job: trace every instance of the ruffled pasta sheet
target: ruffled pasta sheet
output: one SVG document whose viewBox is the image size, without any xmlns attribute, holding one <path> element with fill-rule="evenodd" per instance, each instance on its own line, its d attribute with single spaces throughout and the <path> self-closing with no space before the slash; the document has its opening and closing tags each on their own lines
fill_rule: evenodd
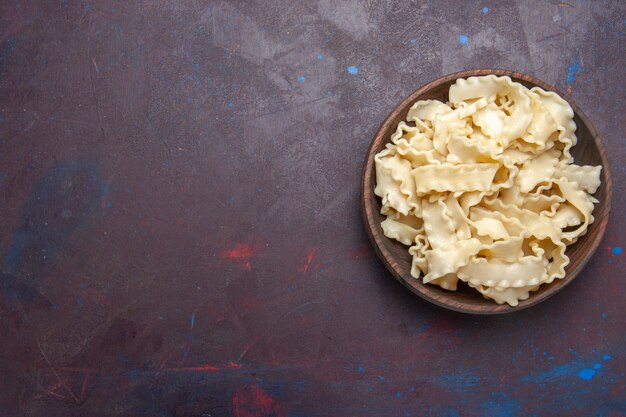
<svg viewBox="0 0 626 417">
<path fill-rule="evenodd" d="M 567 232 L 563 232 L 561 236 L 563 241 L 568 245 L 574 243 L 578 238 L 586 233 L 588 226 L 595 220 L 592 214 L 593 208 L 593 203 L 585 192 L 579 189 L 576 183 L 566 181 L 562 178 L 554 181 L 559 187 L 563 197 L 571 206 L 578 210 L 582 218 L 582 222 L 578 228 L 572 231 Z"/>
<path fill-rule="evenodd" d="M 491 287 L 498 287 L 503 288 L 514 287 L 535 286 L 547 280 L 548 276 L 546 270 L 548 261 L 544 255 L 544 250 L 536 243 L 531 245 L 535 254 L 521 257 L 514 262 L 509 262 L 499 259 L 474 258 L 465 266 L 460 267 L 457 271 L 458 278 L 477 286 L 480 285 Z"/>
<path fill-rule="evenodd" d="M 569 150 L 577 144 L 577 139 L 575 135 L 576 125 L 573 119 L 574 113 L 571 107 L 567 102 L 554 92 L 547 92 L 539 87 L 535 87 L 530 90 L 541 102 L 556 124 L 558 133 L 558 141 L 564 145 L 563 150 L 563 159 L 568 162 L 574 161 Z"/>
<path fill-rule="evenodd" d="M 433 249 L 439 249 L 444 248 L 459 240 L 455 232 L 451 218 L 447 213 L 446 205 L 442 199 L 431 202 L 426 199 L 422 201 L 422 213 L 424 224 L 424 230 L 430 246 Z"/>
<path fill-rule="evenodd" d="M 528 160 L 524 163 L 517 176 L 516 183 L 520 188 L 520 192 L 528 192 L 535 188 L 539 183 L 547 180 L 553 177 L 558 163 L 558 151 L 552 150 L 543 153 L 532 159 Z"/>
<path fill-rule="evenodd" d="M 419 234 L 415 239 L 415 245 L 410 247 L 408 251 L 412 257 L 411 274 L 414 278 L 418 279 L 423 274 L 428 274 L 428 263 L 426 259 L 425 254 L 429 249 L 429 244 L 428 240 L 424 234 Z"/>
<path fill-rule="evenodd" d="M 532 120 L 531 98 L 525 93 L 525 89 L 521 84 L 514 82 L 508 77 L 499 77 L 490 75 L 481 77 L 472 77 L 457 80 L 449 89 L 449 99 L 453 106 L 459 105 L 463 102 L 484 98 L 490 104 L 483 107 L 473 115 L 472 120 L 475 125 L 480 126 L 481 130 L 501 147 L 506 148 L 510 142 L 524 135 Z M 502 107 L 498 106 L 498 101 L 506 103 Z"/>
<path fill-rule="evenodd" d="M 446 214 L 449 216 L 454 232 L 459 240 L 463 240 L 470 239 L 472 235 L 472 231 L 471 231 L 467 216 L 460 205 L 457 198 L 453 194 L 449 194 L 445 200 L 446 210 Z"/>
<path fill-rule="evenodd" d="M 457 272 L 462 267 L 470 262 L 470 258 L 477 253 L 481 246 L 480 240 L 471 237 L 470 239 L 457 241 L 443 248 L 430 250 L 426 252 L 425 257 L 428 264 L 428 272 L 424 277 L 423 282 L 428 283 L 435 279 L 439 278 L 445 275 Z"/>
<path fill-rule="evenodd" d="M 469 286 L 479 291 L 484 297 L 492 299 L 499 304 L 507 303 L 514 307 L 518 305 L 520 301 L 528 299 L 530 295 L 530 292 L 535 291 L 539 288 L 539 285 L 534 286 L 516 287 L 500 288 L 502 287 L 487 287 L 480 285 L 475 286 L 469 282 Z"/>
<path fill-rule="evenodd" d="M 465 137 L 472 133 L 473 129 L 468 125 L 464 119 L 470 116 L 480 109 L 488 104 L 487 99 L 481 99 L 469 104 L 464 103 L 454 110 L 445 104 L 435 100 L 417 101 L 409 110 L 407 116 L 407 120 L 415 122 L 417 127 L 419 125 L 427 136 L 432 137 L 434 149 L 441 154 L 444 155 L 448 154 L 446 146 L 449 138 L 456 137 Z"/>
<path fill-rule="evenodd" d="M 578 184 L 580 188 L 590 194 L 594 194 L 601 184 L 600 177 L 602 166 L 586 166 L 588 165 L 581 166 L 573 164 L 567 165 L 569 164 L 560 163 L 556 168 L 554 176 L 556 178 L 565 178 L 567 181 Z"/>
<path fill-rule="evenodd" d="M 386 219 L 381 224 L 382 229 L 385 236 L 394 239 L 407 246 L 413 245 L 418 235 L 424 235 L 423 222 L 419 217 L 412 215 L 405 216 L 399 213 L 392 215 L 388 215 Z"/>
<path fill-rule="evenodd" d="M 499 165 L 495 163 L 477 164 L 449 164 L 445 164 L 420 166 L 411 171 L 415 184 L 417 195 L 423 195 L 433 192 L 456 192 L 479 191 L 489 191 Z"/>
<path fill-rule="evenodd" d="M 511 256 L 520 256 L 522 239 L 521 234 L 523 227 L 511 220 L 503 219 L 507 224 L 506 228 L 499 220 L 490 218 L 488 213 L 472 213 L 473 221 L 466 217 L 454 196 L 450 195 L 445 199 L 423 203 L 424 229 L 432 248 L 419 253 L 421 257 L 425 258 L 428 266 L 428 271 L 420 270 L 425 272 L 424 282 L 427 283 L 457 271 L 461 267 L 467 265 L 471 258 L 480 252 L 489 257 L 494 256 L 512 260 Z M 483 229 L 490 239 L 471 238 L 470 226 Z M 494 242 L 497 238 L 504 238 L 509 240 Z M 490 220 L 499 224 L 499 228 L 494 224 L 488 224 Z M 500 214 L 494 213 L 496 217 Z"/>
<path fill-rule="evenodd" d="M 469 265 L 479 262 L 492 262 L 504 265 L 518 265 L 514 262 L 524 258 L 522 249 L 523 241 L 522 236 L 518 236 L 496 241 L 488 241 L 484 239 L 474 238 L 457 241 L 443 248 L 426 250 L 418 255 L 426 260 L 428 266 L 424 279 L 424 283 L 428 283 L 450 273 L 456 273 L 462 279 L 461 271 Z M 498 285 L 498 281 L 492 281 L 489 285 Z M 506 286 L 511 283 L 505 282 L 500 286 Z"/>
<path fill-rule="evenodd" d="M 400 122 L 395 132 L 391 136 L 392 143 L 397 145 L 403 143 L 405 144 L 405 147 L 410 147 L 417 151 L 425 151 L 433 149 L 432 138 L 421 131 L 419 127 L 411 126 L 404 122 Z M 387 145 L 388 149 L 391 145 Z"/>
<path fill-rule="evenodd" d="M 386 149 L 375 156 L 376 181 L 376 186 L 374 191 L 382 200 L 381 214 L 387 214 L 392 209 L 404 215 L 408 214 L 410 210 L 414 209 L 419 207 L 415 190 L 415 185 L 413 177 L 411 174 L 411 164 L 406 160 L 400 157 L 394 149 Z"/>
<path fill-rule="evenodd" d="M 432 147 L 432 142 L 429 141 L 431 145 L 431 149 L 423 150 L 411 145 L 410 143 L 403 139 L 400 139 L 394 149 L 400 156 L 410 162 L 412 168 L 428 165 L 439 165 L 445 161 L 445 157 L 433 148 Z"/>
<path fill-rule="evenodd" d="M 517 305 L 518 301 L 528 298 L 528 292 L 537 290 L 542 283 L 550 283 L 557 278 L 562 278 L 566 275 L 564 269 L 569 262 L 569 258 L 564 254 L 565 246 L 562 242 L 555 243 L 550 240 L 540 241 L 531 241 L 530 246 L 534 254 L 529 256 L 521 256 L 513 262 L 508 262 L 503 259 L 473 258 L 468 265 L 460 268 L 457 273 L 458 278 L 467 282 L 472 287 L 477 289 L 486 297 L 494 299 L 499 304 L 506 302 L 513 306 Z"/>
<path fill-rule="evenodd" d="M 529 144 L 533 145 L 533 149 L 538 153 L 551 146 L 549 139 L 556 133 L 558 134 L 558 126 L 551 114 L 547 109 L 540 95 L 529 90 L 524 89 L 525 94 L 529 95 L 531 106 L 532 118 L 525 134 L 521 136 L 521 140 Z"/>
<path fill-rule="evenodd" d="M 448 105 L 437 100 L 421 100 L 413 104 L 410 108 L 407 114 L 407 120 L 414 122 L 418 120 L 428 122 L 433 127 L 435 120 L 438 115 L 444 115 L 452 112 L 454 110 L 448 106 Z"/>
<path fill-rule="evenodd" d="M 449 152 L 446 158 L 446 162 L 461 164 L 470 164 L 474 165 L 488 163 L 499 165 L 494 174 L 489 190 L 493 192 L 512 186 L 519 172 L 519 168 L 515 166 L 514 162 L 508 159 L 507 155 L 497 154 L 489 147 L 483 145 L 479 140 L 458 137 L 451 138 L 447 145 Z M 449 190 L 452 191 L 468 191 L 466 190 Z"/>
<path fill-rule="evenodd" d="M 592 213 L 594 205 L 595 199 L 584 191 L 580 189 L 577 183 L 568 181 L 565 177 L 549 180 L 546 184 L 540 185 L 537 190 L 541 192 L 548 190 L 557 193 L 563 198 L 564 202 L 554 209 L 540 217 L 547 220 L 556 228 L 562 230 L 560 237 L 567 245 L 574 243 L 579 237 L 585 234 L 588 227 L 594 220 Z M 564 228 L 578 226 L 577 229 L 565 232 Z"/>
<path fill-rule="evenodd" d="M 444 289 L 451 291 L 456 291 L 457 289 L 458 278 L 455 273 L 450 273 L 436 279 L 434 279 L 429 283 L 439 286 Z"/>
<path fill-rule="evenodd" d="M 507 239 L 514 236 L 523 236 L 526 231 L 526 226 L 521 223 L 519 219 L 508 217 L 504 214 L 500 212 L 487 210 L 478 206 L 471 208 L 468 222 L 475 231 L 475 234 L 479 236 L 486 236 L 493 240 L 498 240 Z"/>
<path fill-rule="evenodd" d="M 415 123 L 417 129 L 425 135 L 428 139 L 433 140 L 434 134 L 435 117 L 439 114 L 446 114 L 454 111 L 446 104 L 436 100 L 420 100 L 413 104 L 413 105 L 409 110 L 407 114 L 407 121 Z"/>
<path fill-rule="evenodd" d="M 434 125 L 433 144 L 436 150 L 442 154 L 446 155 L 448 153 L 447 146 L 449 140 L 456 137 L 466 137 L 472 133 L 473 128 L 467 124 L 465 119 L 469 117 L 480 109 L 488 104 L 487 100 L 483 98 L 469 104 L 463 103 L 457 108 L 451 112 L 436 116 Z"/>
<path fill-rule="evenodd" d="M 554 241 L 561 240 L 561 230 L 552 223 L 549 218 L 511 204 L 505 204 L 499 200 L 495 199 L 490 201 L 485 200 L 482 204 L 489 209 L 499 213 L 499 215 L 508 220 L 519 223 L 524 229 L 524 237 L 535 237 L 539 239 L 551 238 Z"/>
<path fill-rule="evenodd" d="M 522 198 L 520 205 L 522 209 L 528 210 L 532 212 L 539 213 L 540 215 L 553 216 L 559 207 L 565 200 L 564 198 L 558 195 L 533 194 L 529 194 Z"/>
</svg>

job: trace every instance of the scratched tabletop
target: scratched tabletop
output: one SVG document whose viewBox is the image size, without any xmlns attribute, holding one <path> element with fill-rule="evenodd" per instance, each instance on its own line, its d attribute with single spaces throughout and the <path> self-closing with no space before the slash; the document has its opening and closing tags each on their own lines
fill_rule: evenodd
<svg viewBox="0 0 626 417">
<path fill-rule="evenodd" d="M 29 416 L 209 417 L 462 416 L 623 416 L 626 409 L 624 275 L 625 130 L 626 3 L 619 1 L 333 1 L 30 1 L 6 0 L 0 9 L 0 417 Z M 592 120 L 609 154 L 614 184 L 613 212 L 602 244 L 579 278 L 556 296 L 532 308 L 503 316 L 472 316 L 448 311 L 418 298 L 393 279 L 371 248 L 362 223 L 359 195 L 360 177 L 366 150 L 380 123 L 403 98 L 428 81 L 455 71 L 486 67 L 510 69 L 531 74 L 566 91 Z"/>
</svg>

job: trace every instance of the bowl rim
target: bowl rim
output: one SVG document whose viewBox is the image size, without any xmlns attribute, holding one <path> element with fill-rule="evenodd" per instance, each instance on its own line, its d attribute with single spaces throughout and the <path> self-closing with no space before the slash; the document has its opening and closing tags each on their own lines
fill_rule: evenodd
<svg viewBox="0 0 626 417">
<path fill-rule="evenodd" d="M 512 70 L 500 69 L 480 68 L 454 72 L 437 78 L 426 83 L 405 97 L 399 104 L 395 106 L 379 126 L 367 149 L 361 177 L 360 191 L 362 215 L 368 237 L 377 255 L 396 279 L 412 292 L 422 298 L 434 304 L 447 309 L 467 314 L 482 315 L 492 315 L 505 314 L 523 310 L 544 301 L 563 289 L 579 275 L 598 248 L 605 234 L 610 214 L 612 198 L 612 185 L 610 168 L 606 151 L 592 123 L 586 115 L 575 103 L 569 94 L 554 86 L 527 74 Z M 566 100 L 575 113 L 584 123 L 594 141 L 600 155 L 602 166 L 602 172 L 601 177 L 606 187 L 606 215 L 599 222 L 600 231 L 589 244 L 580 261 L 577 268 L 558 281 L 561 284 L 556 286 L 551 290 L 537 294 L 533 292 L 529 298 L 520 302 L 517 307 L 512 307 L 507 304 L 498 304 L 493 301 L 484 299 L 489 308 L 481 311 L 471 309 L 452 303 L 443 302 L 427 293 L 423 288 L 427 285 L 416 279 L 412 286 L 391 264 L 389 260 L 394 258 L 385 247 L 378 246 L 372 229 L 379 226 L 373 217 L 372 208 L 365 199 L 365 190 L 372 185 L 370 174 L 374 168 L 374 157 L 372 149 L 377 141 L 391 125 L 398 109 L 403 109 L 413 103 L 418 97 L 436 86 L 461 78 L 485 75 L 506 76 L 531 83 L 547 91 L 553 91 Z"/>
</svg>

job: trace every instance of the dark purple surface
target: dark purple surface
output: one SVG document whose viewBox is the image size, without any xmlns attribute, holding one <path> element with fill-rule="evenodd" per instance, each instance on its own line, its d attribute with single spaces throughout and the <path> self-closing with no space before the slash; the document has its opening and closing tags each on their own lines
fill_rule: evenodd
<svg viewBox="0 0 626 417">
<path fill-rule="evenodd" d="M 449 416 L 619 416 L 624 412 L 624 224 L 624 23 L 626 8 L 623 2 L 429 2 L 346 1 L 288 2 L 140 2 L 4 1 L 0 6 L 0 250 L 3 271 L 0 282 L 0 416 Z M 373 254 L 361 223 L 358 193 L 363 156 L 378 125 L 401 99 L 426 82 L 446 73 L 475 67 L 501 67 L 525 72 L 567 90 L 594 123 L 609 153 L 614 177 L 614 210 L 602 246 L 576 282 L 540 306 L 501 317 L 473 317 L 447 311 L 418 299 L 395 281 Z"/>
</svg>

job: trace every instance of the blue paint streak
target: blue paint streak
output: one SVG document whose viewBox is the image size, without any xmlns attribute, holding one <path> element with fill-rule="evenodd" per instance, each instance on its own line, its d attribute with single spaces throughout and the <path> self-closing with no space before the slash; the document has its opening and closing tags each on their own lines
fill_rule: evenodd
<svg viewBox="0 0 626 417">
<path fill-rule="evenodd" d="M 472 370 L 463 370 L 453 374 L 447 374 L 439 376 L 438 380 L 438 384 L 452 390 L 457 391 L 466 391 L 475 387 L 479 385 L 479 379 L 476 375 Z"/>
<path fill-rule="evenodd" d="M 415 333 L 418 334 L 422 333 L 426 331 L 431 327 L 431 323 L 425 322 L 423 323 L 422 323 L 418 326 L 415 329 Z"/>
<path fill-rule="evenodd" d="M 593 365 L 593 369 L 595 370 L 598 370 L 602 368 L 602 364 L 601 363 L 597 363 Z"/>
<path fill-rule="evenodd" d="M 575 74 L 581 70 L 581 66 L 580 57 L 576 56 L 576 61 L 572 64 L 569 65 L 568 69 L 568 73 L 566 78 L 566 82 L 569 86 L 573 83 Z"/>
<path fill-rule="evenodd" d="M 607 354 L 603 355 L 602 359 L 606 361 L 610 360 L 611 358 L 611 356 Z"/>
<path fill-rule="evenodd" d="M 446 412 L 446 417 L 460 417 L 460 416 L 457 410 L 453 407 L 449 407 Z"/>
<path fill-rule="evenodd" d="M 416 44 L 417 40 L 416 38 L 411 38 L 410 41 L 411 44 Z"/>
<path fill-rule="evenodd" d="M 481 409 L 481 416 L 486 417 L 513 417 L 518 416 L 522 407 L 518 400 L 509 399 L 507 395 L 503 393 L 492 393 L 491 398 L 482 404 Z"/>
<path fill-rule="evenodd" d="M 55 166 L 45 171 L 23 204 L 17 230 L 14 232 L 11 245 L 4 259 L 3 270 L 8 274 L 13 275 L 18 272 L 26 252 L 36 253 L 35 275 L 39 273 L 46 261 L 39 255 L 44 252 L 49 258 L 62 246 L 70 233 L 78 227 L 87 216 L 98 204 L 101 200 L 105 186 L 100 180 L 98 170 L 95 165 L 82 161 L 73 161 Z M 70 209 L 75 215 L 65 218 L 59 215 L 65 209 Z"/>
<path fill-rule="evenodd" d="M 364 368 L 363 367 L 359 367 L 357 368 L 358 372 L 362 372 L 360 373 L 364 372 Z"/>
<path fill-rule="evenodd" d="M 228 102 L 227 105 L 227 107 L 232 109 L 234 107 L 234 103 L 232 102 Z"/>
<path fill-rule="evenodd" d="M 396 392 L 395 396 L 398 398 L 401 397 L 401 393 L 400 392 Z"/>
<path fill-rule="evenodd" d="M 10 61 L 12 56 L 16 53 L 17 49 L 16 44 L 16 38 L 12 36 L 9 36 L 4 43 L 5 44 L 0 43 L 0 75 L 4 68 Z"/>
<path fill-rule="evenodd" d="M 192 330 L 195 324 L 195 311 L 194 311 L 191 316 L 190 320 L 190 324 Z"/>
<path fill-rule="evenodd" d="M 8 48 L 10 52 L 15 52 L 16 50 L 16 38 L 13 36 L 9 36 L 6 41 L 7 45 Z"/>
<path fill-rule="evenodd" d="M 485 14 L 489 13 L 489 8 L 487 7 L 483 7 L 482 9 L 482 13 Z"/>
<path fill-rule="evenodd" d="M 590 369 L 582 369 L 578 374 L 579 377 L 584 380 L 591 380 L 595 374 L 596 373 L 594 370 Z"/>
<path fill-rule="evenodd" d="M 612 248 L 612 253 L 615 255 L 621 255 L 622 253 L 622 248 L 620 246 L 616 246 Z"/>
<path fill-rule="evenodd" d="M 347 72 L 352 75 L 356 75 L 360 72 L 359 71 L 358 67 L 352 65 L 347 67 Z"/>
<path fill-rule="evenodd" d="M 566 365 L 556 366 L 549 370 L 543 372 L 533 373 L 527 375 L 521 378 L 523 382 L 533 382 L 538 384 L 548 382 L 559 379 L 574 376 L 576 371 L 577 366 L 573 364 L 564 364 Z"/>
<path fill-rule="evenodd" d="M 604 313 L 601 313 L 601 317 L 604 318 L 608 317 L 607 316 L 606 313 L 602 312 Z"/>
<path fill-rule="evenodd" d="M 306 79 L 306 77 L 302 75 L 298 77 L 298 81 L 301 83 L 304 83 Z"/>
<path fill-rule="evenodd" d="M 459 35 L 459 42 L 463 45 L 467 45 L 469 41 L 469 37 L 466 35 Z"/>
<path fill-rule="evenodd" d="M 20 266 L 23 253 L 31 241 L 31 237 L 28 232 L 17 230 L 13 235 L 12 244 L 4 258 L 4 269 L 7 273 L 11 274 L 15 274 Z"/>
<path fill-rule="evenodd" d="M 144 372 L 143 372 L 140 370 L 132 370 L 128 372 L 127 373 L 127 377 L 130 379 L 138 379 L 142 377 Z"/>
<path fill-rule="evenodd" d="M 316 59 L 319 61 L 323 60 L 323 55 L 319 53 L 316 55 Z"/>
</svg>

